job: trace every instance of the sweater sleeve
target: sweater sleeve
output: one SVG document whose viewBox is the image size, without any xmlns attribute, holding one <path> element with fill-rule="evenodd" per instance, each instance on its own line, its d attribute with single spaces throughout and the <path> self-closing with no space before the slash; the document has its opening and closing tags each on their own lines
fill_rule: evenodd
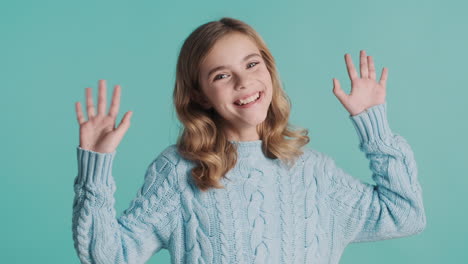
<svg viewBox="0 0 468 264">
<path fill-rule="evenodd" d="M 422 195 L 422 190 L 417 178 L 417 167 L 413 152 L 406 140 L 402 136 L 393 133 L 390 129 L 387 118 L 387 102 L 373 106 L 354 116 L 349 116 L 357 132 L 360 141 L 359 148 L 370 162 L 370 169 L 372 173 L 372 178 L 376 184 L 370 184 L 353 177 L 337 166 L 332 158 L 324 154 L 323 169 L 329 182 L 328 200 L 331 204 L 339 230 L 347 243 L 373 241 L 397 238 L 417 234 L 423 231 L 426 225 L 426 219 Z"/>
<path fill-rule="evenodd" d="M 114 203 L 115 182 L 112 175 L 112 164 L 116 151 L 109 153 L 101 153 L 88 150 L 77 147 L 78 173 L 74 182 L 74 189 L 75 195 L 73 205 L 72 229 L 75 248 L 81 263 L 143 263 L 162 248 L 166 247 L 172 231 L 175 217 L 179 211 L 179 196 L 175 187 L 174 166 L 166 157 L 160 155 L 148 166 L 143 184 L 130 204 L 120 217 L 116 218 Z"/>
</svg>

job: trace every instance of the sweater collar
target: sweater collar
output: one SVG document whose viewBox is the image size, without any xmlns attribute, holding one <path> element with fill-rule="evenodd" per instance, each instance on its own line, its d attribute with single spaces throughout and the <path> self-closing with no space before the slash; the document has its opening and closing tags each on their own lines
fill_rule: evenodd
<svg viewBox="0 0 468 264">
<path fill-rule="evenodd" d="M 235 145 L 237 149 L 238 155 L 240 157 L 249 157 L 253 155 L 255 156 L 260 155 L 260 156 L 264 156 L 264 154 L 262 150 L 262 140 L 244 141 L 239 141 L 229 140 L 229 142 Z"/>
</svg>

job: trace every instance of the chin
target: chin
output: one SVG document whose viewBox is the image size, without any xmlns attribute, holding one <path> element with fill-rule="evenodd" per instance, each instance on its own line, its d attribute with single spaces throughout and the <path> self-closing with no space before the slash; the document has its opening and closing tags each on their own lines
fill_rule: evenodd
<svg viewBox="0 0 468 264">
<path fill-rule="evenodd" d="M 261 116 L 260 116 L 252 118 L 253 119 L 245 120 L 245 124 L 246 123 L 251 126 L 257 126 L 263 123 L 266 119 L 266 114 Z"/>
</svg>

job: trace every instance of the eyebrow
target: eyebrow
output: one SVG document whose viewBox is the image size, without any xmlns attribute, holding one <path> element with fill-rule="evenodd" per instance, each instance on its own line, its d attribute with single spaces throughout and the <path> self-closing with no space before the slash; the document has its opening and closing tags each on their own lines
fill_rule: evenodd
<svg viewBox="0 0 468 264">
<path fill-rule="evenodd" d="M 208 72 L 207 77 L 208 78 L 215 72 L 219 70 L 227 68 L 226 66 L 222 65 L 220 66 L 218 66 L 212 69 Z M 258 56 L 261 57 L 258 53 L 252 53 L 248 55 L 241 61 L 245 61 L 252 57 Z"/>
</svg>

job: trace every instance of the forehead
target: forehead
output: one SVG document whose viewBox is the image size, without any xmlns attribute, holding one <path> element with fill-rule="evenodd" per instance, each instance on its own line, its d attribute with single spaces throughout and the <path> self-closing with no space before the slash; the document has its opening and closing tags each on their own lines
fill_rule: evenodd
<svg viewBox="0 0 468 264">
<path fill-rule="evenodd" d="M 224 36 L 215 43 L 213 47 L 207 55 L 201 65 L 203 71 L 209 71 L 210 69 L 220 65 L 231 66 L 229 65 L 240 63 L 243 58 L 247 55 L 254 52 L 260 53 L 254 41 L 247 36 L 241 33 L 231 33 L 225 36 Z"/>
</svg>

